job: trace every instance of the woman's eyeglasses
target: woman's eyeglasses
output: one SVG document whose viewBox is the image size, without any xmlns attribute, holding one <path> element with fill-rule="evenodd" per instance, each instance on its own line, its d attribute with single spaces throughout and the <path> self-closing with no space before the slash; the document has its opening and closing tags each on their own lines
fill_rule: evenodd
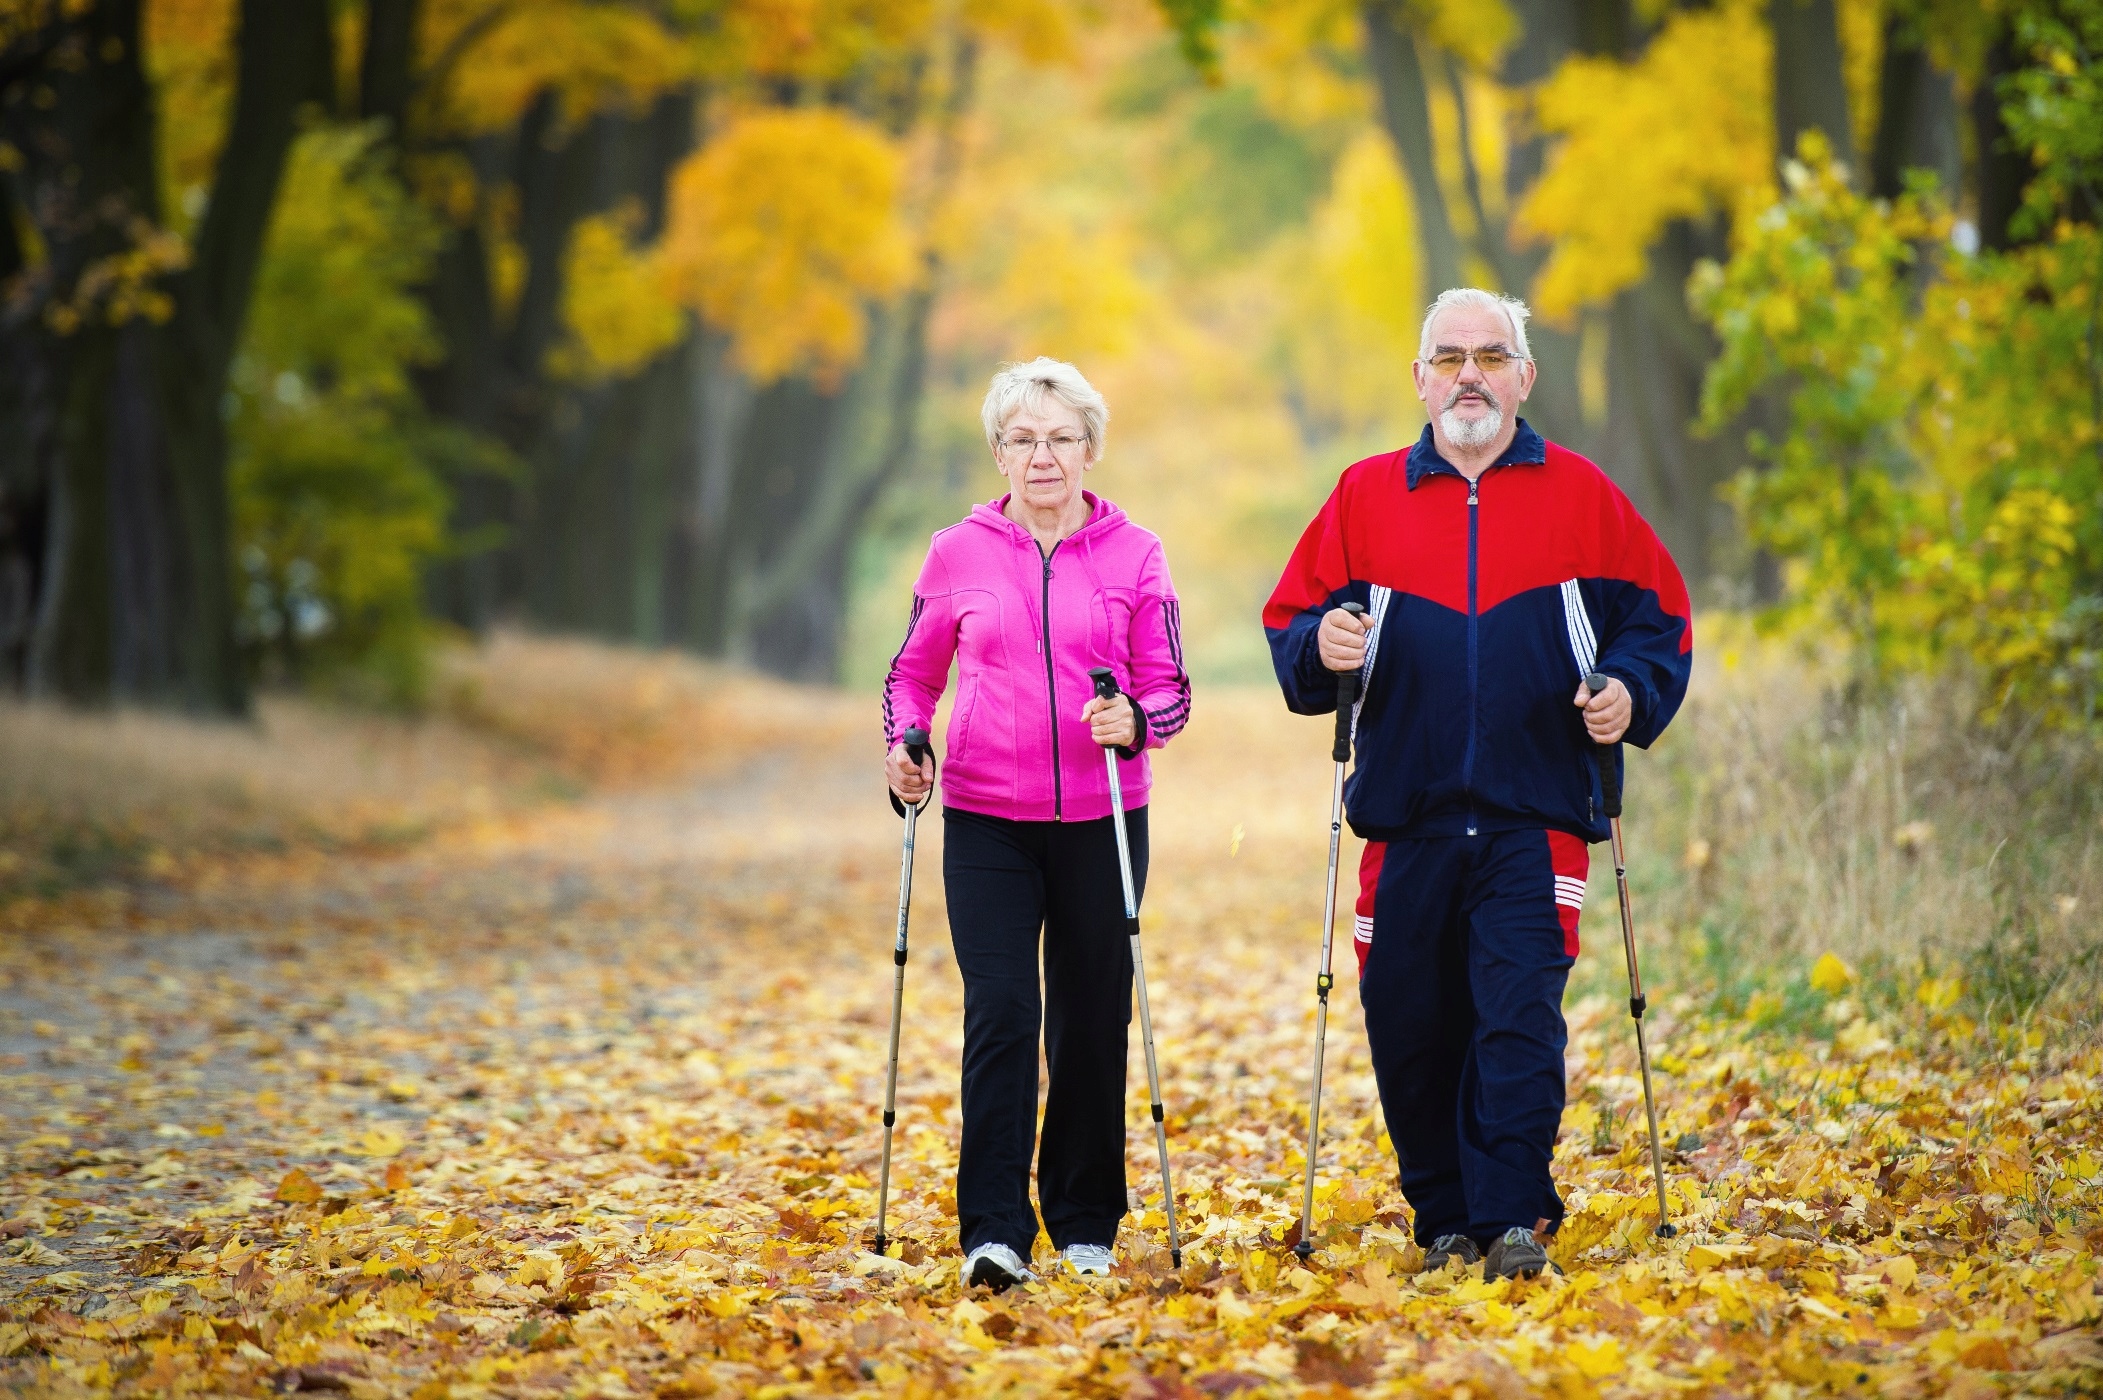
<svg viewBox="0 0 2103 1400">
<path fill-rule="evenodd" d="M 1061 434 L 1046 438 L 1018 435 L 1002 439 L 997 446 L 1003 456 L 1026 460 L 1032 457 L 1040 444 L 1048 446 L 1056 459 L 1070 461 L 1085 448 L 1089 440 L 1085 437 Z"/>
</svg>

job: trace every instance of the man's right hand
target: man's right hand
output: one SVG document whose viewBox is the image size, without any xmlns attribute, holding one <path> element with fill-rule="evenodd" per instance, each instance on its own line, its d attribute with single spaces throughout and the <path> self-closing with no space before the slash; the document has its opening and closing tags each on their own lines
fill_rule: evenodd
<svg viewBox="0 0 2103 1400">
<path fill-rule="evenodd" d="M 903 802 L 909 805 L 917 805 L 926 795 L 934 782 L 934 769 L 932 756 L 918 765 L 913 765 L 902 742 L 891 748 L 885 767 L 886 779 L 891 791 Z"/>
<path fill-rule="evenodd" d="M 1364 662 L 1369 624 L 1369 619 L 1338 607 L 1324 615 L 1318 631 L 1318 650 L 1323 665 L 1331 671 L 1344 672 L 1359 669 Z"/>
</svg>

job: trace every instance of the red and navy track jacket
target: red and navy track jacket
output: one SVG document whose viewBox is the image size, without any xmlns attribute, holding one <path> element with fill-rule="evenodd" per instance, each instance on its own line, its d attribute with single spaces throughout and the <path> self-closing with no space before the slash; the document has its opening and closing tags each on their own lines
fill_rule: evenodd
<svg viewBox="0 0 2103 1400">
<path fill-rule="evenodd" d="M 1541 439 L 1522 419 L 1511 447 L 1472 485 L 1438 454 L 1429 426 L 1414 447 L 1362 460 L 1347 469 L 1302 538 L 1263 613 L 1275 669 L 1290 709 L 1309 715 L 1336 710 L 1335 677 L 1320 662 L 1315 635 L 1322 615 L 1350 600 L 1365 606 L 1371 625 L 1355 724 L 1356 768 L 1346 788 L 1350 825 L 1362 838 L 1388 840 L 1550 827 L 1602 842 L 1608 835 L 1591 748 L 1574 696 L 1583 674 L 1596 669 L 1623 681 L 1634 703 L 1627 741 L 1648 748 L 1677 712 L 1691 676 L 1692 632 L 1688 593 L 1675 563 L 1624 494 L 1588 459 Z"/>
</svg>

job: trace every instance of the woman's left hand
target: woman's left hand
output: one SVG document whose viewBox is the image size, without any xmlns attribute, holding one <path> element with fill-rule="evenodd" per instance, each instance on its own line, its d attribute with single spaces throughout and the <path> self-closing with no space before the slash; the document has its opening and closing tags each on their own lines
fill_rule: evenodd
<svg viewBox="0 0 2103 1400">
<path fill-rule="evenodd" d="M 1090 723 L 1092 741 L 1103 747 L 1130 747 L 1137 739 L 1137 727 L 1130 696 L 1121 694 L 1108 698 L 1097 697 L 1090 700 L 1083 712 L 1083 719 Z"/>
</svg>

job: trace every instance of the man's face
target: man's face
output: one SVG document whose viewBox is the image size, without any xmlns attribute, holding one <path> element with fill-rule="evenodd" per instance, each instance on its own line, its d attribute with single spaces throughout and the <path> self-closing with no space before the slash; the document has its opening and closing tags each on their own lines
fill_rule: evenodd
<svg viewBox="0 0 2103 1400">
<path fill-rule="evenodd" d="M 1431 355 L 1414 362 L 1413 373 L 1419 397 L 1443 438 L 1453 446 L 1472 450 L 1487 446 L 1499 438 L 1529 394 L 1536 374 L 1532 361 L 1517 359 L 1510 321 L 1500 312 L 1488 308 L 1456 307 L 1441 313 L 1433 324 Z M 1475 356 L 1506 357 L 1503 366 L 1485 370 Z M 1436 363 L 1467 355 L 1458 365 Z"/>
</svg>

